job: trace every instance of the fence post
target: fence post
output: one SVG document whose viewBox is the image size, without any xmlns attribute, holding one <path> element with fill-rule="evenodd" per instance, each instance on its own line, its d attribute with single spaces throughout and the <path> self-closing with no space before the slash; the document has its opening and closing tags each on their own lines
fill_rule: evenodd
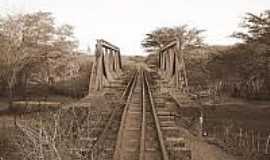
<svg viewBox="0 0 270 160">
<path fill-rule="evenodd" d="M 260 132 L 258 132 L 257 137 L 257 152 L 260 153 Z"/>
<path fill-rule="evenodd" d="M 270 133 L 269 135 L 266 142 L 265 154 L 268 154 L 268 150 L 270 141 Z"/>
<path fill-rule="evenodd" d="M 240 128 L 239 133 L 239 147 L 243 146 L 242 145 L 242 140 L 243 132 L 242 128 Z"/>
<path fill-rule="evenodd" d="M 200 115 L 199 119 L 200 123 L 200 136 L 204 136 L 204 131 L 203 126 L 204 120 L 203 113 L 204 112 L 200 111 Z"/>
<path fill-rule="evenodd" d="M 251 145 L 252 151 L 256 150 L 255 143 L 255 132 L 256 131 L 252 130 L 252 136 L 251 134 L 252 138 L 251 136 L 252 140 L 252 147 Z"/>
</svg>

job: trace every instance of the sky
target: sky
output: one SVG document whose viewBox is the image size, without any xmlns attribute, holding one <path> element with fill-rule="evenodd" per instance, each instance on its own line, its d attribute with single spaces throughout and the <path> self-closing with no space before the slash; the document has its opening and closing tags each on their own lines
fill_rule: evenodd
<svg viewBox="0 0 270 160">
<path fill-rule="evenodd" d="M 143 39 L 145 34 L 159 27 L 167 27 L 185 24 L 202 29 L 208 30 L 204 34 L 205 42 L 209 44 L 226 45 L 235 43 L 237 40 L 230 37 L 233 32 L 239 29 L 239 25 L 246 12 L 259 13 L 266 9 L 270 9 L 270 0 L 0 0 L 0 14 L 20 13 L 40 11 L 47 11 L 52 12 L 58 25 L 67 23 L 75 27 L 75 35 L 80 43 L 80 49 L 85 50 L 89 45 L 92 51 L 97 39 L 104 39 L 120 47 L 122 54 L 131 55 L 136 54 L 140 55 L 145 54 L 143 49 L 140 44 Z"/>
</svg>

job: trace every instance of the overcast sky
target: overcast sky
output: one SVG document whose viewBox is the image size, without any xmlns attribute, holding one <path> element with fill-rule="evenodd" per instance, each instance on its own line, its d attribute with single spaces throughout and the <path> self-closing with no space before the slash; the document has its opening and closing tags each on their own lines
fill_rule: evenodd
<svg viewBox="0 0 270 160">
<path fill-rule="evenodd" d="M 246 12 L 258 13 L 266 9 L 270 9 L 270 0 L 182 0 L 0 0 L 0 10 L 1 14 L 21 12 L 46 11 L 52 12 L 59 24 L 67 23 L 75 26 L 75 35 L 80 42 L 80 48 L 85 50 L 89 44 L 93 51 L 96 39 L 102 38 L 111 42 L 120 47 L 123 54 L 142 54 L 143 50 L 140 45 L 144 37 L 144 34 L 158 27 L 167 26 L 175 26 L 181 24 L 188 24 L 208 31 L 204 34 L 206 42 L 212 44 L 231 44 L 236 41 L 228 36 L 237 29 L 239 22 Z"/>
</svg>

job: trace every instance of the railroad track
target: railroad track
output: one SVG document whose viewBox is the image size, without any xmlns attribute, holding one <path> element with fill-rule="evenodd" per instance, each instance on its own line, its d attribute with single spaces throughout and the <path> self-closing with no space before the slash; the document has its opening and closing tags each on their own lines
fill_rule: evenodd
<svg viewBox="0 0 270 160">
<path fill-rule="evenodd" d="M 124 111 L 124 107 L 121 105 L 115 107 L 110 116 L 104 128 L 100 134 L 99 135 L 96 142 L 94 143 L 90 149 L 90 156 L 92 160 L 96 160 L 100 159 L 103 160 L 107 159 L 111 159 L 111 158 L 113 154 L 115 141 L 116 137 L 113 136 L 117 135 L 117 134 L 121 119 L 121 116 Z M 135 72 L 129 82 L 127 86 L 122 94 L 120 98 L 121 101 L 125 101 L 131 97 L 130 93 L 133 89 L 135 85 L 137 77 L 137 72 Z"/>
<path fill-rule="evenodd" d="M 151 88 L 149 82 L 149 73 L 140 69 L 140 70 L 133 85 L 135 86 L 130 90 L 129 98 L 128 99 L 122 115 L 121 122 L 117 137 L 117 141 L 115 146 L 113 158 L 115 160 L 176 160 L 191 159 L 191 155 L 190 151 L 185 147 L 184 138 L 179 136 L 177 127 L 172 117 L 171 113 L 166 109 L 165 105 L 161 105 L 158 107 L 156 107 L 156 103 L 151 91 Z"/>
<path fill-rule="evenodd" d="M 130 73 L 126 73 L 126 77 L 122 77 L 122 82 L 124 78 L 124 80 L 128 82 L 127 86 L 120 88 L 122 84 L 117 84 L 114 86 L 114 90 L 119 91 L 120 98 L 116 97 L 115 100 L 116 100 L 115 105 L 113 109 L 110 113 L 103 111 L 93 111 L 89 110 L 89 105 L 92 99 L 84 98 L 80 102 L 73 104 L 69 105 L 65 107 L 63 113 L 67 116 L 62 116 L 71 123 L 64 123 L 60 127 L 65 127 L 62 129 L 68 130 L 74 126 L 72 120 L 74 120 L 74 124 L 80 129 L 80 133 L 78 132 L 80 136 L 76 139 L 76 143 L 79 146 L 72 146 L 64 149 L 72 156 L 72 159 L 90 159 L 95 160 L 99 159 L 103 160 L 107 159 L 111 159 L 114 150 L 114 146 L 117 133 L 120 125 L 121 117 L 124 107 L 123 107 L 125 102 L 129 95 L 132 86 L 138 73 Z M 23 123 L 25 120 L 20 120 L 17 127 L 23 134 L 23 136 L 27 137 L 32 143 L 39 140 L 39 130 L 33 130 L 37 128 L 32 126 L 27 123 Z M 69 135 L 68 131 L 64 136 Z M 73 119 L 69 118 L 73 116 Z M 66 121 L 63 118 L 62 121 Z M 76 106 L 78 107 L 71 107 Z"/>
<path fill-rule="evenodd" d="M 177 159 L 181 160 L 190 159 L 190 151 L 185 147 L 184 138 L 179 135 L 179 132 L 174 120 L 172 112 L 166 105 L 166 98 L 157 96 L 155 91 L 153 92 L 155 88 L 152 84 L 153 80 L 150 81 L 151 78 L 155 78 L 147 72 L 142 69 L 140 69 L 134 73 L 120 99 L 121 99 L 122 103 L 115 107 L 109 117 L 101 132 L 98 126 L 99 134 L 95 134 L 88 138 L 92 140 L 83 145 L 89 147 L 78 152 L 80 156 L 84 155 L 84 158 L 79 159 L 103 160 L 107 159 L 122 160 L 177 160 Z"/>
</svg>

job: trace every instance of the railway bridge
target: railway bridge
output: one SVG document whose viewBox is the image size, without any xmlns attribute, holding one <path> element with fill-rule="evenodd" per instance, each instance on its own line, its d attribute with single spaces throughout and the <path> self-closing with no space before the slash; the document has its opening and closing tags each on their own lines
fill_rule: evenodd
<svg viewBox="0 0 270 160">
<path fill-rule="evenodd" d="M 17 126 L 31 142 L 35 146 L 40 146 L 34 149 L 39 153 L 40 159 L 47 159 L 43 157 L 49 156 L 54 157 L 50 159 L 95 160 L 206 160 L 236 160 L 220 149 L 202 141 L 202 121 L 197 117 L 193 121 L 197 130 L 196 136 L 183 126 L 179 125 L 179 116 L 183 122 L 185 122 L 179 110 L 184 108 L 178 101 L 180 98 L 175 96 L 176 92 L 187 96 L 188 88 L 188 76 L 186 72 L 184 60 L 179 47 L 179 42 L 174 41 L 160 49 L 156 54 L 157 59 L 154 66 L 146 64 L 143 60 L 131 59 L 132 63 L 122 63 L 120 48 L 113 44 L 102 39 L 98 39 L 96 44 L 95 59 L 92 65 L 89 86 L 89 92 L 87 96 L 76 103 L 67 105 L 60 110 L 58 115 L 54 113 L 48 119 L 54 118 L 51 127 L 53 130 L 49 132 L 42 128 L 28 127 L 27 124 L 18 121 Z M 60 142 L 59 146 L 56 142 Z M 53 133 L 50 138 L 50 133 Z"/>
<path fill-rule="evenodd" d="M 179 46 L 177 42 L 173 42 L 160 50 L 158 54 L 158 61 L 157 72 L 151 70 L 143 65 L 135 64 L 134 71 L 129 71 L 129 82 L 121 98 L 126 103 L 120 108 L 116 108 L 121 114 L 119 126 L 117 133 L 113 133 L 108 129 L 115 117 L 111 116 L 107 129 L 104 130 L 102 136 L 95 144 L 91 152 L 93 159 L 105 159 L 104 155 L 109 155 L 110 159 L 119 160 L 132 159 L 137 160 L 185 160 L 191 159 L 192 155 L 191 151 L 183 135 L 179 134 L 180 132 L 175 120 L 175 111 L 177 104 L 169 94 L 159 94 L 158 88 L 154 86 L 155 81 L 164 80 L 172 86 L 182 90 L 188 85 L 183 58 L 177 54 Z M 97 40 L 95 55 L 95 61 L 93 64 L 90 80 L 89 91 L 89 95 L 97 94 L 113 81 L 118 78 L 127 73 L 123 72 L 120 51 L 118 47 L 104 40 Z M 106 147 L 100 147 L 104 142 L 104 138 L 111 134 L 117 134 L 112 146 L 111 144 Z M 103 155 L 99 155 L 102 151 Z M 169 99 L 170 102 L 165 102 Z"/>
<path fill-rule="evenodd" d="M 89 96 L 98 93 L 104 89 L 110 84 L 118 80 L 126 79 L 126 84 L 121 93 L 116 99 L 120 99 L 122 103 L 113 108 L 104 128 L 97 137 L 97 139 L 90 148 L 89 153 L 91 159 L 136 160 L 219 160 L 235 160 L 235 158 L 221 150 L 208 144 L 201 139 L 203 134 L 203 116 L 198 108 L 199 115 L 193 120 L 198 137 L 182 126 L 179 126 L 178 122 L 180 116 L 179 111 L 182 107 L 178 100 L 180 99 L 174 94 L 190 95 L 188 88 L 188 78 L 184 58 L 178 40 L 173 41 L 159 50 L 155 54 L 157 58 L 154 66 L 135 60 L 132 67 L 130 65 L 127 70 L 121 60 L 120 49 L 116 46 L 104 40 L 98 40 L 97 42 L 95 55 L 96 57 L 91 74 L 91 78 L 89 90 Z"/>
<path fill-rule="evenodd" d="M 90 78 L 89 91 L 90 95 L 101 90 L 104 86 L 109 84 L 108 83 L 112 81 L 120 75 L 122 71 L 122 64 L 120 52 L 120 48 L 102 39 L 99 40 L 97 40 L 95 54 L 95 60 L 93 64 Z M 162 77 L 167 81 L 171 87 L 175 87 L 178 89 L 182 90 L 188 87 L 188 82 L 187 73 L 185 68 L 185 64 L 182 51 L 180 53 L 180 46 L 178 41 L 174 41 L 169 44 L 158 51 L 158 71 Z"/>
</svg>

